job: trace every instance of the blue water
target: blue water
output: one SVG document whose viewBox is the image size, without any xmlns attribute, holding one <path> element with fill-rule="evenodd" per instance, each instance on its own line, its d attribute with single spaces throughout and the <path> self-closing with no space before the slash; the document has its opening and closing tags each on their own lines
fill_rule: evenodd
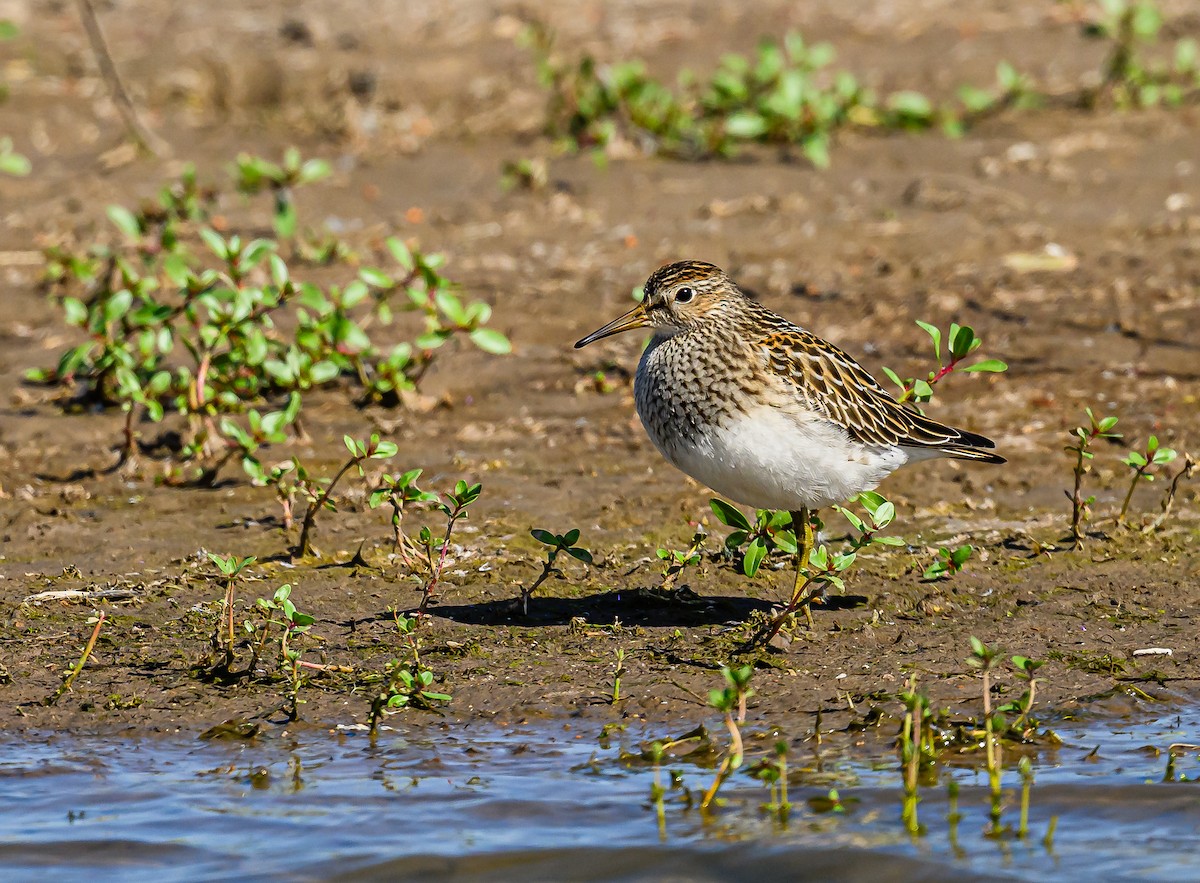
<svg viewBox="0 0 1200 883">
<path fill-rule="evenodd" d="M 1167 745 L 1200 738 L 1200 714 L 1191 712 L 1057 729 L 1065 744 L 1036 761 L 1028 838 L 987 838 L 987 777 L 971 769 L 943 769 L 938 784 L 923 789 L 919 811 L 926 833 L 913 839 L 901 824 L 901 778 L 893 755 L 816 754 L 801 742 L 791 748 L 793 812 L 785 825 L 761 810 L 766 788 L 746 774 L 735 775 L 721 792 L 727 802 L 708 818 L 682 805 L 679 790 L 669 791 L 662 831 L 649 801 L 653 770 L 621 760 L 621 751 L 671 734 L 650 728 L 617 732 L 602 748 L 597 723 L 548 724 L 505 731 L 483 726 L 433 725 L 418 738 L 385 731 L 373 746 L 364 733 L 299 730 L 232 744 L 179 737 L 127 739 L 45 735 L 0 739 L 0 879 L 149 881 L 242 879 L 599 880 L 892 880 L 1084 878 L 1175 881 L 1200 878 L 1200 786 L 1200 762 L 1194 749 L 1177 759 L 1174 782 L 1164 782 Z M 686 786 L 698 793 L 711 781 L 712 772 L 677 760 L 664 768 L 679 770 Z M 1006 820 L 1016 825 L 1019 778 L 1014 769 L 1006 772 Z M 952 777 L 960 783 L 958 830 L 948 824 L 946 783 Z M 845 811 L 816 802 L 836 786 Z M 1052 815 L 1059 817 L 1052 846 L 1042 842 Z"/>
</svg>

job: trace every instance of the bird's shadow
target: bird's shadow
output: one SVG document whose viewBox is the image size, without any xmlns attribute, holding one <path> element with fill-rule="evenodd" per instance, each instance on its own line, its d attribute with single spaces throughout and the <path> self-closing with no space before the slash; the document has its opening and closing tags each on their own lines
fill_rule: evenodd
<svg viewBox="0 0 1200 883">
<path fill-rule="evenodd" d="M 527 614 L 522 612 L 519 597 L 473 604 L 441 604 L 429 607 L 427 614 L 462 624 L 547 626 L 565 625 L 580 617 L 591 625 L 610 625 L 619 622 L 626 626 L 663 627 L 695 627 L 747 621 L 756 610 L 767 614 L 779 604 L 771 601 L 740 596 L 700 596 L 685 585 L 675 590 L 640 588 L 610 591 L 578 598 L 531 597 Z M 840 609 L 862 606 L 869 600 L 862 596 L 834 596 L 824 605 L 825 609 Z"/>
</svg>

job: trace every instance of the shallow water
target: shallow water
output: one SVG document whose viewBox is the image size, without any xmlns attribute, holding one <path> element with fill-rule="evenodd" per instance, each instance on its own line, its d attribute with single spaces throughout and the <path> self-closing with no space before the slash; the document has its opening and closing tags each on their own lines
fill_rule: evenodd
<svg viewBox="0 0 1200 883">
<path fill-rule="evenodd" d="M 901 779 L 893 756 L 847 757 L 830 753 L 818 761 L 802 743 L 792 746 L 792 815 L 785 826 L 760 810 L 767 790 L 751 777 L 737 774 L 721 793 L 729 800 L 706 821 L 669 789 L 663 831 L 649 802 L 652 768 L 621 761 L 621 750 L 668 733 L 627 730 L 600 744 L 597 724 L 527 727 L 504 732 L 479 726 L 447 728 L 426 739 L 385 732 L 373 747 L 363 732 L 302 731 L 235 744 L 182 738 L 96 739 L 48 735 L 0 742 L 0 879 L 119 879 L 125 881 L 241 879 L 693 880 L 776 879 L 850 880 L 1035 879 L 1051 874 L 1104 879 L 1191 879 L 1200 865 L 1200 789 L 1197 751 L 1177 759 L 1174 782 L 1164 782 L 1168 744 L 1197 741 L 1200 713 L 1191 712 L 1057 729 L 1065 744 L 1035 761 L 1028 838 L 987 839 L 987 777 L 971 769 L 942 769 L 939 784 L 923 789 L 919 811 L 925 834 L 913 839 L 900 821 Z M 688 788 L 702 791 L 712 771 L 677 761 L 664 768 L 679 770 Z M 1006 820 L 1016 825 L 1019 780 L 1015 769 L 1006 772 Z M 956 830 L 947 822 L 947 780 L 960 783 Z M 837 786 L 845 811 L 820 803 Z M 1059 817 L 1052 845 L 1042 843 L 1051 816 Z"/>
</svg>

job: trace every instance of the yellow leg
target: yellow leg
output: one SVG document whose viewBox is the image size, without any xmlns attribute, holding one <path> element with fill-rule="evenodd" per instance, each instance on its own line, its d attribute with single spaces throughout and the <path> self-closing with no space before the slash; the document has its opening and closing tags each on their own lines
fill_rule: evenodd
<svg viewBox="0 0 1200 883">
<path fill-rule="evenodd" d="M 800 592 L 804 589 L 804 574 L 813 545 L 813 536 L 810 513 L 807 508 L 791 511 L 793 529 L 796 535 L 797 543 L 797 559 L 795 579 L 791 601 L 793 605 L 798 601 Z"/>
</svg>

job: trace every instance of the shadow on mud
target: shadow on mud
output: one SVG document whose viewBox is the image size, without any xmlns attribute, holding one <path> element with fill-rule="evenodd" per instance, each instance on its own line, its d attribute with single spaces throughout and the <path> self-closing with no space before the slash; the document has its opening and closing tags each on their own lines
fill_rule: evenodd
<svg viewBox="0 0 1200 883">
<path fill-rule="evenodd" d="M 744 597 L 700 596 L 685 585 L 676 590 L 666 591 L 656 588 L 641 588 L 608 592 L 579 598 L 533 597 L 530 601 L 528 614 L 523 614 L 518 598 L 472 604 L 430 606 L 429 615 L 464 624 L 478 625 L 521 624 L 533 626 L 566 625 L 580 619 L 589 625 L 614 625 L 657 627 L 689 627 L 745 623 L 756 612 L 767 615 L 778 606 L 776 602 Z M 868 597 L 857 595 L 846 595 L 828 598 L 818 609 L 848 609 L 867 605 Z"/>
</svg>

